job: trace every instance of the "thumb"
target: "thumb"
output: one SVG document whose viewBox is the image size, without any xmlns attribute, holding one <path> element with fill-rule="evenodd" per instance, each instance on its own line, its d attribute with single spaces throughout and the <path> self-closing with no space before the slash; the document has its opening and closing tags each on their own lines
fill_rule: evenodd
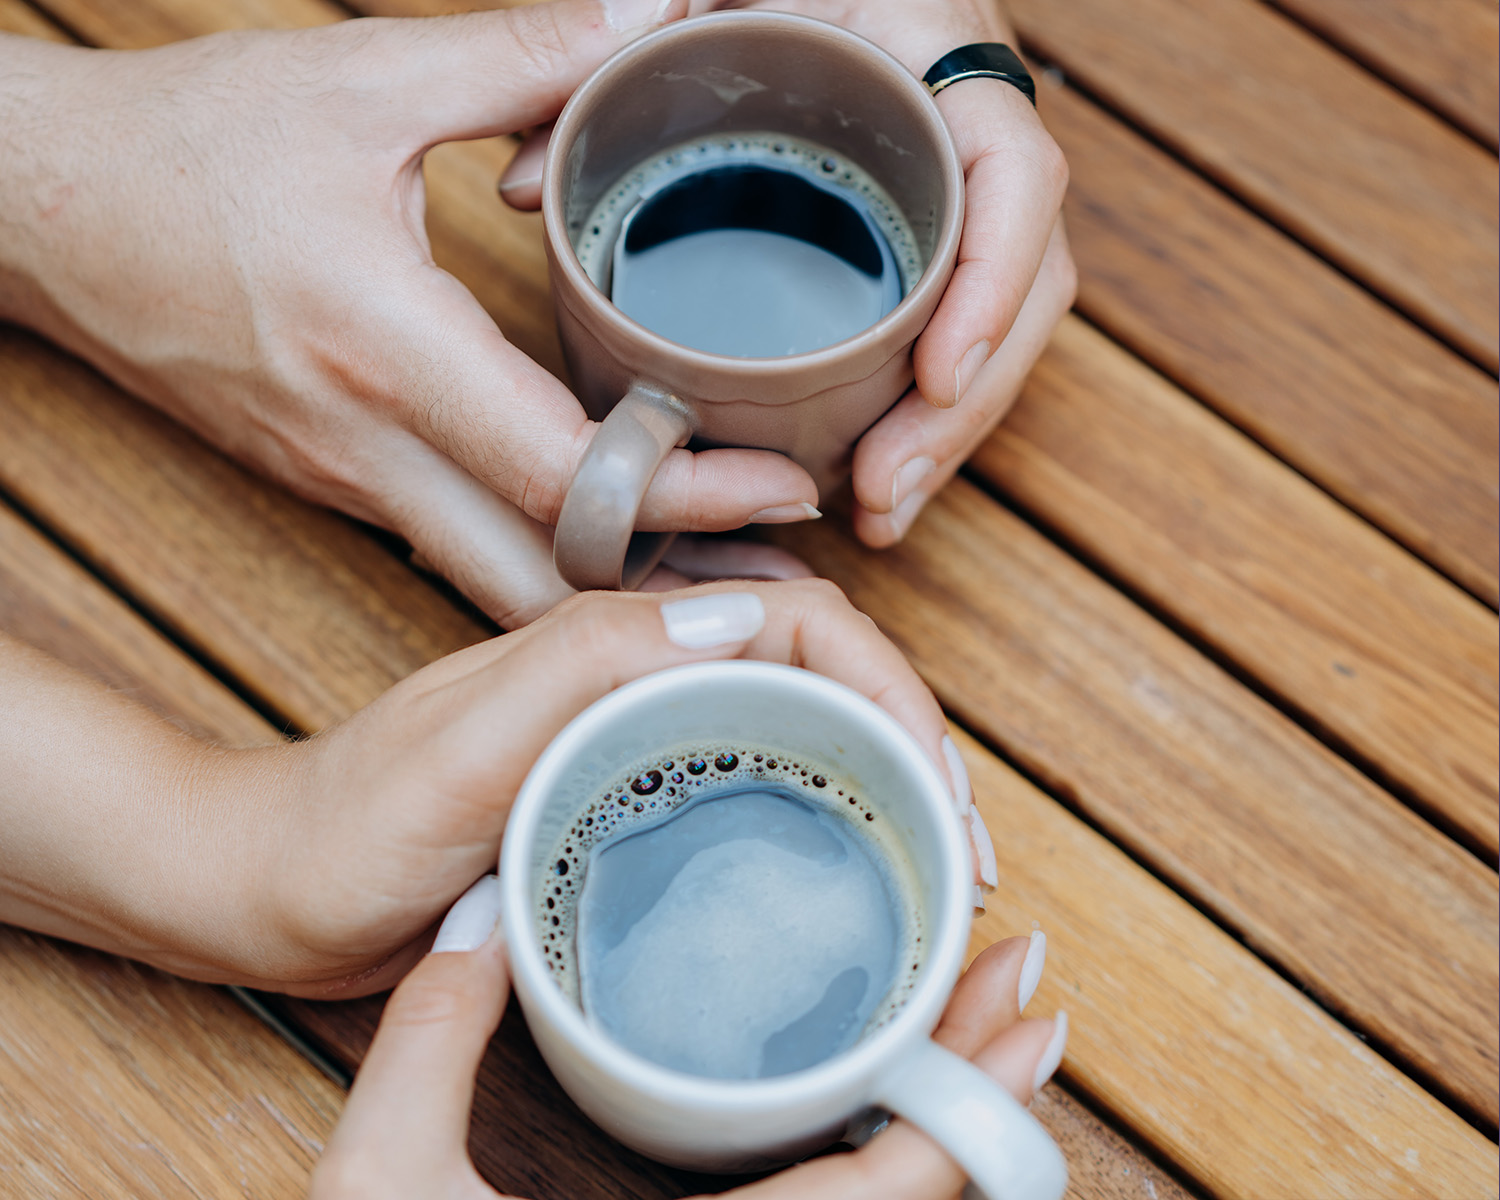
<svg viewBox="0 0 1500 1200">
<path fill-rule="evenodd" d="M 548 121 L 555 117 L 574 90 L 603 61 L 638 37 L 687 13 L 687 0 L 555 0 L 499 11 L 380 22 L 368 45 L 388 90 L 395 80 L 395 101 L 408 118 L 413 135 L 424 145 L 498 135 Z"/>
<path fill-rule="evenodd" d="M 443 1194 L 442 1182 L 467 1177 L 479 1183 L 467 1154 L 468 1129 L 478 1068 L 505 1006 L 510 984 L 498 927 L 500 896 L 498 877 L 489 874 L 473 885 L 454 905 L 439 930 L 432 952 L 403 980 L 386 1005 L 377 1034 L 361 1066 L 338 1125 L 319 1164 L 310 1194 L 317 1200 L 348 1196 L 409 1196 Z"/>
</svg>

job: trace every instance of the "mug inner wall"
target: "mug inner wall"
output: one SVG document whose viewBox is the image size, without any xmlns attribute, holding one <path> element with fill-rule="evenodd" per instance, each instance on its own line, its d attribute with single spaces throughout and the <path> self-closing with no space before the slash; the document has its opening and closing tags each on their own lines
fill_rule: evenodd
<svg viewBox="0 0 1500 1200">
<path fill-rule="evenodd" d="M 801 21 L 794 27 L 778 23 L 757 27 L 744 17 L 725 20 L 732 28 L 714 28 L 719 18 L 704 19 L 678 37 L 664 36 L 595 93 L 577 115 L 581 131 L 566 160 L 563 199 L 570 240 L 576 248 L 588 217 L 607 189 L 644 159 L 683 142 L 724 134 L 772 132 L 814 141 L 848 158 L 875 178 L 900 207 L 913 233 L 923 271 L 935 254 L 946 197 L 941 169 L 942 148 L 935 140 L 919 85 L 898 76 L 899 67 L 851 45 L 842 32 Z"/>
<path fill-rule="evenodd" d="M 764 748 L 824 765 L 853 788 L 891 825 L 892 838 L 907 854 L 900 867 L 924 932 L 921 962 L 913 980 L 920 983 L 930 962 L 929 948 L 944 943 L 945 883 L 937 867 L 944 858 L 931 807 L 923 798 L 927 785 L 891 747 L 883 732 L 781 676 L 792 669 L 729 671 L 719 664 L 711 672 L 689 673 L 660 694 L 644 694 L 634 703 L 621 703 L 592 726 L 556 767 L 531 840 L 525 892 L 534 905 L 555 867 L 553 851 L 567 829 L 595 798 L 653 753 L 671 751 L 688 744 L 735 743 Z M 531 952 L 546 961 L 534 924 L 528 920 L 525 935 Z M 546 968 L 551 989 L 564 990 Z M 649 690 L 653 680 L 636 685 Z"/>
</svg>

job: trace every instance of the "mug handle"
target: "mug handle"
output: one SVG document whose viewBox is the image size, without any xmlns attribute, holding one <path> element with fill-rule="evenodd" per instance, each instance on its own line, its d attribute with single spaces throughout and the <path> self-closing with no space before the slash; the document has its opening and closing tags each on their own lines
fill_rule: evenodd
<svg viewBox="0 0 1500 1200">
<path fill-rule="evenodd" d="M 1031 1113 L 973 1063 L 929 1040 L 924 1040 L 883 1078 L 875 1101 L 908 1119 L 937 1141 L 969 1175 L 974 1188 L 986 1200 L 1060 1200 L 1066 1190 L 1067 1170 L 1061 1151 Z"/>
<path fill-rule="evenodd" d="M 635 533 L 634 525 L 645 494 L 659 466 L 672 449 L 686 445 L 693 432 L 691 413 L 677 396 L 637 381 L 605 418 L 577 470 L 561 508 L 554 541 L 554 562 L 563 579 L 577 590 L 626 590 L 636 588 L 659 562 L 676 535 L 670 532 Z"/>
</svg>

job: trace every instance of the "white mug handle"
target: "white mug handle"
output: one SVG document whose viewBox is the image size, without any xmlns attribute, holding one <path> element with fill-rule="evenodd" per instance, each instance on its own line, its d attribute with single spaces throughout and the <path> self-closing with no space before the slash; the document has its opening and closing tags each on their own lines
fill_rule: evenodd
<svg viewBox="0 0 1500 1200">
<path fill-rule="evenodd" d="M 1067 1186 L 1067 1171 L 1061 1151 L 1031 1113 L 975 1065 L 931 1041 L 923 1040 L 882 1079 L 875 1101 L 908 1119 L 937 1141 L 961 1165 L 985 1200 L 1060 1200 Z"/>
</svg>

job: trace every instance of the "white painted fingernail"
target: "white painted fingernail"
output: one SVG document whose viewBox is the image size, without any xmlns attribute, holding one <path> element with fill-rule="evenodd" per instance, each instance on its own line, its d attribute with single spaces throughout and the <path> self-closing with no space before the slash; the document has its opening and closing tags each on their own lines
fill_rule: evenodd
<svg viewBox="0 0 1500 1200">
<path fill-rule="evenodd" d="M 1033 1080 L 1033 1093 L 1039 1092 L 1054 1074 L 1062 1062 L 1068 1035 L 1068 1021 L 1066 1012 L 1059 1010 L 1054 1019 L 1054 1031 L 1037 1065 Z"/>
<path fill-rule="evenodd" d="M 936 470 L 936 462 L 928 456 L 918 456 L 903 464 L 896 472 L 893 478 L 891 505 L 892 511 L 896 510 L 911 493 L 918 483 Z"/>
<path fill-rule="evenodd" d="M 998 885 L 997 863 L 992 840 L 983 818 L 976 805 L 971 803 L 967 817 L 970 835 L 978 857 L 980 881 L 989 891 L 993 891 Z"/>
<path fill-rule="evenodd" d="M 668 639 L 685 648 L 699 650 L 746 640 L 760 631 L 765 624 L 765 610 L 760 597 L 753 593 L 716 593 L 663 604 L 660 609 Z"/>
<path fill-rule="evenodd" d="M 969 389 L 978 373 L 990 356 L 990 343 L 986 340 L 981 340 L 969 348 L 960 360 L 955 372 L 955 403 L 960 401 Z"/>
<path fill-rule="evenodd" d="M 615 31 L 627 31 L 660 24 L 673 0 L 600 0 L 607 24 Z"/>
<path fill-rule="evenodd" d="M 946 736 L 942 739 L 941 748 L 950 778 L 955 809 L 961 816 L 966 814 L 972 803 L 972 789 L 964 760 L 951 736 Z"/>
<path fill-rule="evenodd" d="M 454 904 L 443 921 L 431 949 L 431 953 L 458 952 L 470 952 L 485 944 L 495 930 L 500 912 L 500 889 L 498 876 L 488 874 L 471 886 Z"/>
<path fill-rule="evenodd" d="M 755 524 L 777 524 L 819 519 L 823 515 L 820 510 L 810 503 L 802 502 L 792 504 L 776 506 L 761 510 L 751 515 L 746 523 Z"/>
<path fill-rule="evenodd" d="M 902 502 L 890 515 L 890 519 L 895 540 L 899 541 L 905 537 L 930 497 L 924 492 L 916 491 Z"/>
<path fill-rule="evenodd" d="M 973 903 L 974 909 L 978 912 L 984 912 L 986 909 L 986 897 L 983 887 L 974 884 Z"/>
<path fill-rule="evenodd" d="M 1021 968 L 1018 989 L 1018 1011 L 1023 1013 L 1036 991 L 1044 971 L 1046 956 L 1046 936 L 1041 930 L 1034 930 L 1030 936 L 1029 943 Z"/>
<path fill-rule="evenodd" d="M 498 182 L 498 191 L 502 195 L 524 189 L 531 189 L 540 188 L 542 181 L 542 177 L 539 171 L 534 175 L 529 174 L 523 177 L 502 176 Z"/>
</svg>

